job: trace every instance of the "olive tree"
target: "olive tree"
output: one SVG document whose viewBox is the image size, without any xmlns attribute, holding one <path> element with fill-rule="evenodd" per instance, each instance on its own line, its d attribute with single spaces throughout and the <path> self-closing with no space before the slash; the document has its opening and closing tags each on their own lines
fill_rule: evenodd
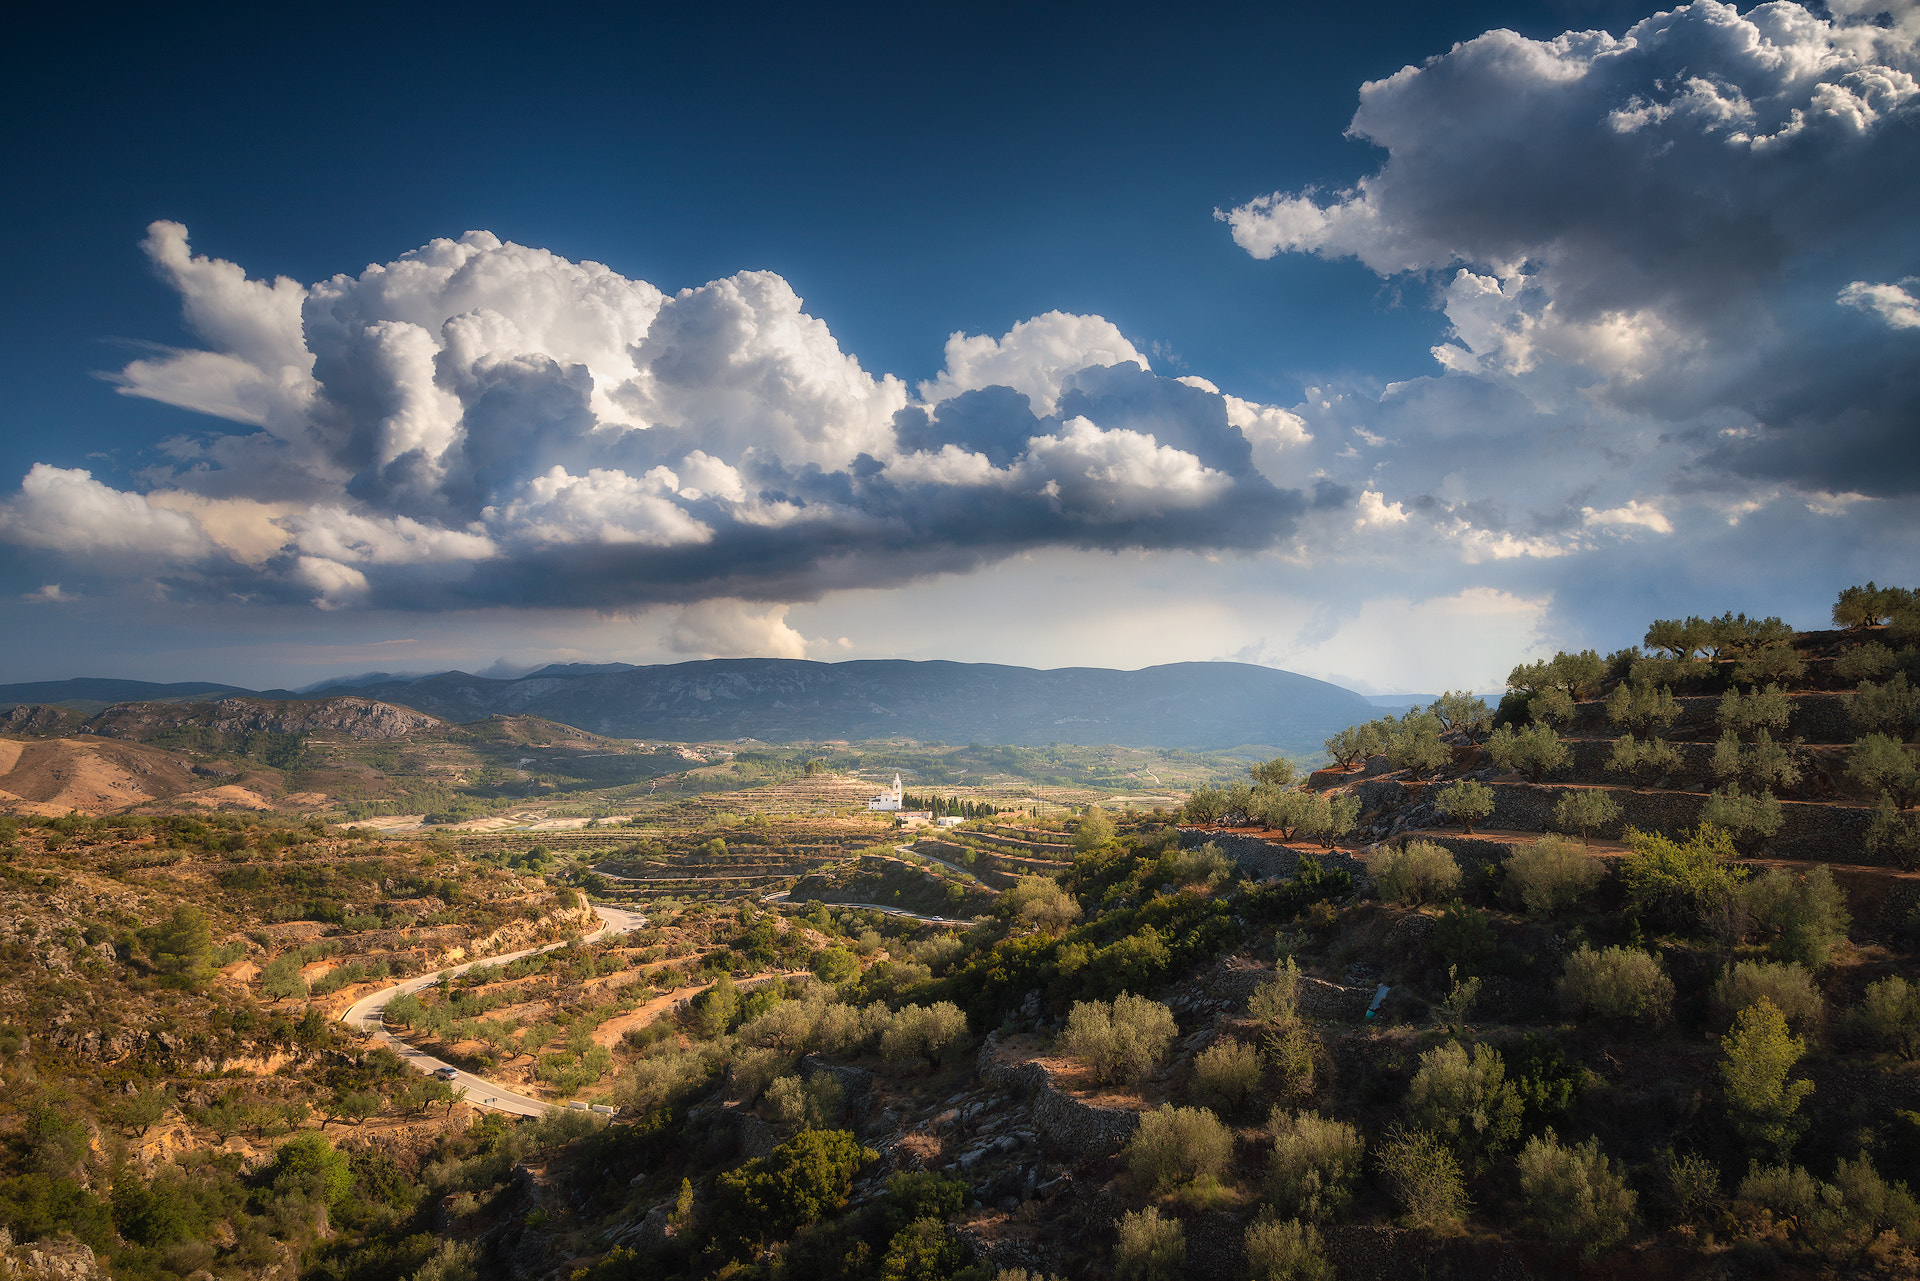
<svg viewBox="0 0 1920 1281">
<path fill-rule="evenodd" d="M 1535 723 L 1516 731 L 1504 726 L 1496 728 L 1485 745 L 1489 757 L 1502 768 L 1527 773 L 1533 782 L 1539 783 L 1548 771 L 1563 768 L 1571 759 L 1569 751 L 1549 724 Z"/>
<path fill-rule="evenodd" d="M 1495 806 L 1495 796 L 1492 788 L 1482 783 L 1470 780 L 1459 780 L 1441 789 L 1434 796 L 1435 808 L 1461 824 L 1467 834 L 1471 836 L 1474 822 L 1491 814 Z"/>
</svg>

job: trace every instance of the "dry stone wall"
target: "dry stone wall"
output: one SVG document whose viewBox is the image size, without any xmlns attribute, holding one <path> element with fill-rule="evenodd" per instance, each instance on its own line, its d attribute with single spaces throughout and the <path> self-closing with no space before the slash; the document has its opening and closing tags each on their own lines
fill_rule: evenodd
<svg viewBox="0 0 1920 1281">
<path fill-rule="evenodd" d="M 1316 859 L 1324 870 L 1347 869 L 1357 878 L 1365 878 L 1365 866 L 1359 859 L 1340 849 L 1303 851 L 1250 836 L 1197 829 L 1181 829 L 1182 848 L 1193 848 L 1211 842 L 1238 865 L 1249 879 L 1260 880 L 1275 877 L 1290 878 L 1297 875 L 1302 855 Z"/>
<path fill-rule="evenodd" d="M 979 1057 L 981 1079 L 991 1087 L 1032 1097 L 1032 1115 L 1043 1145 L 1053 1154 L 1085 1161 L 1114 1155 L 1126 1143 L 1139 1123 L 1139 1112 L 1129 1108 L 1094 1106 L 1056 1087 L 1045 1067 L 1036 1061 L 1008 1062 L 1000 1058 L 1000 1032 L 989 1033 Z"/>
</svg>

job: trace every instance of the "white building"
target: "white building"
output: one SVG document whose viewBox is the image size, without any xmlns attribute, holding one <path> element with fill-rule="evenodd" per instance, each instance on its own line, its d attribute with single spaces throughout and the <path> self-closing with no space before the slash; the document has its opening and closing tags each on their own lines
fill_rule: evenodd
<svg viewBox="0 0 1920 1281">
<path fill-rule="evenodd" d="M 872 798 L 868 803 L 868 811 L 883 812 L 897 812 L 903 808 L 903 791 L 900 776 L 896 773 L 890 788 Z"/>
</svg>

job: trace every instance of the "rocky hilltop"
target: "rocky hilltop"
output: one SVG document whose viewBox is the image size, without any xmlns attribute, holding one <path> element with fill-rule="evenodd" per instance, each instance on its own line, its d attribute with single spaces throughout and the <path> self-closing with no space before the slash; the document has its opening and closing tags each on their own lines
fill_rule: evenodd
<svg viewBox="0 0 1920 1281">
<path fill-rule="evenodd" d="M 295 701 L 279 701 L 254 697 L 222 699 L 211 703 L 173 703 L 135 702 L 116 705 L 85 722 L 83 731 L 114 738 L 147 739 L 167 730 L 197 726 L 230 735 L 269 733 L 297 735 L 336 733 L 363 740 L 393 740 L 444 727 L 440 719 L 413 709 L 362 697 L 347 696 Z"/>
</svg>

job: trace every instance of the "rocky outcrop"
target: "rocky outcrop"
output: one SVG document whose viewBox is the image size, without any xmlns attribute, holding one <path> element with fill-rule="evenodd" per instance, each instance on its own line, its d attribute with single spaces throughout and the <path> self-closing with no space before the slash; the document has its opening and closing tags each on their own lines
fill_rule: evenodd
<svg viewBox="0 0 1920 1281">
<path fill-rule="evenodd" d="M 440 719 L 413 709 L 365 698 L 345 696 L 315 700 L 283 701 L 249 698 L 230 698 L 208 703 L 125 703 L 110 708 L 89 720 L 85 731 L 105 737 L 140 740 L 168 731 L 196 727 L 234 736 L 268 733 L 306 736 L 319 733 L 340 734 L 350 738 L 374 741 L 399 739 L 445 727 Z"/>
<path fill-rule="evenodd" d="M 88 1246 L 65 1235 L 15 1245 L 9 1229 L 0 1225 L 0 1277 L 8 1281 L 108 1281 L 109 1271 Z"/>
</svg>

